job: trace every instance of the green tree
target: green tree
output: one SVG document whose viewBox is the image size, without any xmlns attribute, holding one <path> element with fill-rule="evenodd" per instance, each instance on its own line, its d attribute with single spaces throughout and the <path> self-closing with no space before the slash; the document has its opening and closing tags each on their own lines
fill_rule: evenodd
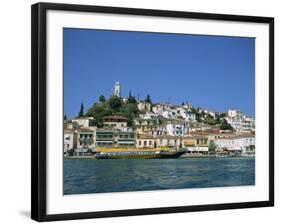
<svg viewBox="0 0 281 224">
<path fill-rule="evenodd" d="M 150 95 L 148 94 L 145 100 L 146 102 L 152 104 L 152 101 Z"/>
<path fill-rule="evenodd" d="M 84 115 L 84 106 L 82 101 L 80 108 L 80 110 L 78 114 L 78 117 L 83 117 Z"/>
<path fill-rule="evenodd" d="M 129 91 L 129 95 L 127 103 L 137 103 L 136 98 L 135 97 L 131 95 L 131 91 Z"/>
<path fill-rule="evenodd" d="M 113 110 L 108 107 L 108 102 L 104 102 L 106 103 L 94 103 L 94 105 L 93 106 L 89 108 L 86 115 L 89 116 L 94 117 L 94 125 L 98 126 L 99 127 L 103 127 L 103 120 L 105 116 L 108 116 L 113 114 Z"/>
<path fill-rule="evenodd" d="M 202 109 L 200 108 L 196 108 L 192 107 L 191 110 L 192 113 L 194 113 L 196 118 L 197 122 L 201 122 L 202 120 L 202 115 L 203 114 L 199 113 L 199 109 Z"/>
<path fill-rule="evenodd" d="M 221 130 L 233 130 L 233 128 L 230 124 L 229 125 L 225 119 L 224 119 L 221 124 L 220 127 Z"/>
<path fill-rule="evenodd" d="M 205 115 L 205 118 L 204 123 L 206 123 L 210 125 L 214 125 L 217 124 L 215 119 L 214 118 L 214 117 L 209 114 Z"/>
<path fill-rule="evenodd" d="M 97 102 L 92 105 L 88 110 L 86 114 L 88 116 L 94 117 L 95 120 L 94 123 L 97 127 L 103 127 L 103 121 L 105 116 L 114 115 L 120 115 L 126 117 L 128 120 L 128 126 L 132 126 L 133 124 L 133 119 L 139 116 L 140 111 L 139 111 L 137 102 L 134 96 L 133 97 L 130 91 L 128 101 L 125 103 L 123 103 L 122 99 L 116 96 L 113 96 L 103 102 Z"/>
<path fill-rule="evenodd" d="M 116 96 L 112 96 L 109 100 L 109 107 L 114 111 L 119 111 L 122 105 L 122 102 L 120 98 Z"/>
<path fill-rule="evenodd" d="M 100 95 L 99 100 L 99 102 L 103 103 L 106 102 L 106 99 L 104 95 Z"/>
<path fill-rule="evenodd" d="M 65 114 L 64 116 L 64 120 L 67 120 L 67 115 Z"/>
<path fill-rule="evenodd" d="M 119 113 L 118 114 L 127 118 L 128 120 L 128 126 L 132 126 L 133 124 L 133 119 L 139 116 L 139 112 L 138 108 L 137 103 L 129 103 L 127 104 L 123 104 L 121 109 Z"/>
<path fill-rule="evenodd" d="M 224 118 L 227 117 L 228 114 L 224 112 L 225 113 L 221 113 L 219 114 L 220 118 Z"/>
<path fill-rule="evenodd" d="M 221 117 L 220 116 L 216 116 L 215 119 L 215 124 L 221 124 Z"/>
<path fill-rule="evenodd" d="M 208 147 L 210 154 L 214 154 L 216 150 L 217 147 L 215 143 L 213 142 L 215 141 L 210 141 L 209 145 L 208 146 Z"/>
</svg>

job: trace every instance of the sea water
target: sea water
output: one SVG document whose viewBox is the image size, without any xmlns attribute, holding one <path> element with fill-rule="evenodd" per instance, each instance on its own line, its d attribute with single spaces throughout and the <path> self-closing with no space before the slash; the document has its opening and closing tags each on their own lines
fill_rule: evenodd
<svg viewBox="0 0 281 224">
<path fill-rule="evenodd" d="M 134 159 L 112 160 L 78 159 L 64 159 L 64 195 L 115 192 L 143 191 L 156 190 L 173 189 L 196 188 L 238 186 L 255 185 L 255 158 L 245 157 L 221 158 L 212 158 L 188 158 L 166 159 Z"/>
</svg>

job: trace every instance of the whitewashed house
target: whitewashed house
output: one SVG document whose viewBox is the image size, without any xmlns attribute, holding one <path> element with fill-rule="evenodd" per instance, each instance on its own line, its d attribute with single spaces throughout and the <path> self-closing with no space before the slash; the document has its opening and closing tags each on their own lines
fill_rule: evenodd
<svg viewBox="0 0 281 224">
<path fill-rule="evenodd" d="M 93 150 L 95 150 L 96 142 L 96 127 L 89 127 L 87 128 L 83 127 L 75 131 L 77 135 L 77 146 L 74 151 L 74 155 L 79 156 L 88 155 L 93 153 Z"/>
<path fill-rule="evenodd" d="M 188 122 L 196 122 L 196 117 L 195 113 L 194 113 L 187 111 L 185 116 L 185 120 Z"/>
<path fill-rule="evenodd" d="M 151 104 L 145 101 L 139 101 L 137 105 L 140 112 L 141 111 L 151 111 Z"/>
<path fill-rule="evenodd" d="M 104 127 L 109 128 L 118 129 L 122 129 L 127 127 L 127 118 L 123 116 L 117 115 L 112 115 L 104 117 Z"/>
<path fill-rule="evenodd" d="M 227 123 L 231 125 L 235 130 L 239 132 L 240 131 L 251 131 L 255 130 L 255 121 L 251 119 L 237 118 L 236 117 L 234 118 L 227 117 L 226 119 Z"/>
<path fill-rule="evenodd" d="M 166 125 L 167 134 L 173 136 L 183 136 L 187 134 L 188 132 L 188 122 L 180 120 L 169 120 Z"/>
<path fill-rule="evenodd" d="M 94 119 L 93 117 L 81 117 L 73 119 L 72 118 L 72 123 L 75 125 L 77 125 L 81 127 L 88 127 L 93 125 Z"/>
<path fill-rule="evenodd" d="M 170 113 L 165 113 L 165 116 L 164 116 L 164 112 L 168 111 L 172 111 L 170 110 L 174 109 L 174 106 L 170 104 L 158 104 L 154 106 L 153 105 L 152 110 L 153 112 L 161 116 L 165 117 L 166 115 L 167 117 L 165 118 L 169 118 L 167 115 Z"/>
<path fill-rule="evenodd" d="M 217 146 L 218 149 L 226 149 L 229 151 L 238 151 L 243 155 L 254 154 L 255 152 L 255 136 L 253 135 L 239 135 L 231 137 L 223 138 L 222 138 L 214 140 L 214 142 Z"/>
<path fill-rule="evenodd" d="M 75 138 L 75 134 L 73 130 L 69 129 L 64 129 L 64 154 L 67 155 L 68 155 L 70 151 L 74 149 L 76 140 Z"/>
<path fill-rule="evenodd" d="M 241 118 L 245 115 L 239 110 L 233 109 L 229 109 L 228 112 L 228 117 L 232 118 L 236 117 L 237 119 L 238 117 Z"/>
<path fill-rule="evenodd" d="M 142 119 L 152 119 L 157 118 L 160 116 L 152 112 L 146 112 L 145 114 L 141 114 L 138 116 Z"/>
<path fill-rule="evenodd" d="M 170 119 L 174 119 L 178 116 L 176 116 L 176 111 L 175 111 L 171 109 L 169 110 L 163 111 L 162 116 L 165 118 Z"/>
</svg>

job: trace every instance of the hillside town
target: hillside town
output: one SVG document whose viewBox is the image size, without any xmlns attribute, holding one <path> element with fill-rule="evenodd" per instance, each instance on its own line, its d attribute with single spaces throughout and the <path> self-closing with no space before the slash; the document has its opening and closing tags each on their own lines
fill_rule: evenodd
<svg viewBox="0 0 281 224">
<path fill-rule="evenodd" d="M 220 112 L 207 110 L 199 107 L 195 108 L 191 103 L 183 103 L 179 105 L 168 103 L 156 103 L 152 101 L 149 95 L 143 100 L 137 99 L 129 93 L 128 97 L 121 96 L 121 84 L 116 81 L 112 95 L 108 100 L 103 95 L 85 114 L 83 103 L 81 106 L 79 115 L 75 118 L 69 120 L 65 114 L 64 121 L 64 153 L 65 157 L 89 157 L 93 156 L 98 148 L 118 148 L 137 149 L 160 148 L 165 147 L 185 150 L 185 153 L 180 157 L 200 157 L 207 156 L 224 157 L 243 156 L 250 157 L 255 155 L 255 119 L 247 116 L 242 111 L 235 109 L 229 109 L 228 111 Z"/>
</svg>

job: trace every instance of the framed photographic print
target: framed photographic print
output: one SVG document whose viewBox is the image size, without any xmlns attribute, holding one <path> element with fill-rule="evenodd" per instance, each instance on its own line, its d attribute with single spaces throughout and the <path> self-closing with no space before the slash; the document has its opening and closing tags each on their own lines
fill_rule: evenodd
<svg viewBox="0 0 281 224">
<path fill-rule="evenodd" d="M 138 215 L 182 212 L 274 206 L 274 18 L 173 11 L 46 3 L 32 5 L 32 220 L 44 221 Z"/>
</svg>

